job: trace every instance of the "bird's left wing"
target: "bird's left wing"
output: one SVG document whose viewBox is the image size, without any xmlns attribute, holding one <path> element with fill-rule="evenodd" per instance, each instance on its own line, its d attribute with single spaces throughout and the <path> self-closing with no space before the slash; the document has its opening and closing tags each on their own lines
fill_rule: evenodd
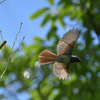
<svg viewBox="0 0 100 100">
<path fill-rule="evenodd" d="M 62 80 L 67 79 L 69 71 L 69 65 L 66 66 L 62 63 L 55 62 L 53 66 L 53 71 L 56 76 L 60 79 L 64 79 Z"/>
<path fill-rule="evenodd" d="M 79 35 L 79 30 L 78 32 L 76 28 L 75 32 L 73 27 L 73 30 L 69 29 L 71 30 L 67 32 L 63 35 L 62 39 L 60 39 L 59 43 L 58 41 L 57 50 L 57 55 L 61 55 L 66 54 L 71 55 L 72 54 L 72 50 L 76 43 L 78 38 L 79 38 L 80 34 Z"/>
</svg>

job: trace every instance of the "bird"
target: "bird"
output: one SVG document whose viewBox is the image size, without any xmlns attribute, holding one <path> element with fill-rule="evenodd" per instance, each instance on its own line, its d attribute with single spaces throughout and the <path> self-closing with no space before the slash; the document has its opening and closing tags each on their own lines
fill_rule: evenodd
<svg viewBox="0 0 100 100">
<path fill-rule="evenodd" d="M 56 76 L 60 79 L 64 80 L 65 78 L 67 81 L 69 74 L 69 69 L 70 63 L 82 62 L 82 61 L 78 56 L 74 55 L 72 55 L 73 48 L 75 47 L 77 41 L 80 36 L 80 29 L 79 31 L 77 27 L 75 31 L 73 27 L 72 31 L 71 29 L 63 35 L 63 36 L 59 41 L 57 47 L 57 55 L 48 50 L 47 49 L 42 51 L 38 56 L 39 63 L 42 65 L 52 63 L 54 62 L 53 68 L 53 72 L 55 75 Z"/>
</svg>

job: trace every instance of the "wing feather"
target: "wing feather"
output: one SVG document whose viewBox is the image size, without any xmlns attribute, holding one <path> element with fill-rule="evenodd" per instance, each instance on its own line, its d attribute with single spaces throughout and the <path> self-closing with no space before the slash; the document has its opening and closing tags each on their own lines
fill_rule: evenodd
<svg viewBox="0 0 100 100">
<path fill-rule="evenodd" d="M 77 28 L 74 32 L 74 27 L 72 30 L 70 29 L 71 30 L 67 32 L 63 35 L 62 39 L 60 39 L 59 43 L 58 41 L 57 50 L 57 55 L 70 54 L 71 55 L 73 47 L 74 47 L 77 41 L 77 40 L 79 37 L 80 36 L 79 31 L 76 30 L 78 30 Z"/>
<path fill-rule="evenodd" d="M 62 80 L 67 79 L 69 70 L 67 70 L 68 67 L 69 69 L 69 66 L 67 66 L 67 68 L 66 67 L 63 63 L 61 63 L 55 62 L 53 66 L 53 71 L 56 76 L 60 79 L 64 79 Z"/>
</svg>

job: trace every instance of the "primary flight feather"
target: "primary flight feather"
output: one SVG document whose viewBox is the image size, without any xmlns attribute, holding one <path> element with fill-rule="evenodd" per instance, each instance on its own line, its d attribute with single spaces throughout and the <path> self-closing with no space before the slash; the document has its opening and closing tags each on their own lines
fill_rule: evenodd
<svg viewBox="0 0 100 100">
<path fill-rule="evenodd" d="M 67 79 L 69 72 L 69 67 L 70 63 L 76 62 L 80 62 L 82 61 L 79 57 L 72 55 L 72 51 L 76 43 L 78 38 L 79 38 L 80 35 L 78 30 L 77 28 L 74 32 L 74 27 L 71 31 L 71 29 L 63 35 L 62 39 L 60 39 L 59 43 L 58 41 L 57 50 L 57 55 L 53 53 L 48 50 L 46 50 L 42 51 L 38 57 L 40 64 L 42 64 L 42 65 L 50 63 L 55 62 L 53 66 L 53 71 L 56 76 L 60 79 Z"/>
</svg>

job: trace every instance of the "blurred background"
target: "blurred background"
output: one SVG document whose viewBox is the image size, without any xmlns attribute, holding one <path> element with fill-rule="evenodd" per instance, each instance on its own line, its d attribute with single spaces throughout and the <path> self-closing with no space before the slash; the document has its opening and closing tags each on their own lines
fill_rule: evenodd
<svg viewBox="0 0 100 100">
<path fill-rule="evenodd" d="M 25 35 L 26 35 L 25 39 L 21 47 L 17 51 L 12 62 L 8 65 L 16 65 L 14 66 L 9 66 L 6 72 L 0 80 L 0 100 L 81 100 L 100 100 L 100 62 L 99 64 L 100 58 L 100 0 L 31 0 L 27 1 L 19 0 L 4 0 L 0 0 L 0 29 L 2 32 L 3 37 L 7 42 L 6 47 L 7 45 L 7 52 L 4 47 L 0 51 L 0 75 L 2 74 L 6 66 L 9 57 L 8 52 L 10 55 L 12 46 L 15 40 L 17 34 L 19 30 L 21 22 L 23 23 L 21 30 L 16 42 L 14 50 L 18 48 Z M 57 44 L 60 38 L 62 38 L 63 34 L 73 28 L 79 28 L 81 35 L 73 51 L 73 55 L 77 55 L 82 59 L 83 63 L 74 63 L 70 65 L 70 71 L 68 80 L 60 80 L 53 74 L 52 65 L 54 64 L 50 64 L 41 66 L 38 61 L 38 56 L 43 49 L 48 49 L 54 53 L 58 52 L 56 50 Z M 0 41 L 2 44 L 2 37 Z M 5 62 L 1 60 L 6 60 Z M 19 64 L 17 63 L 22 62 Z M 28 54 L 28 56 L 25 55 Z"/>
</svg>

